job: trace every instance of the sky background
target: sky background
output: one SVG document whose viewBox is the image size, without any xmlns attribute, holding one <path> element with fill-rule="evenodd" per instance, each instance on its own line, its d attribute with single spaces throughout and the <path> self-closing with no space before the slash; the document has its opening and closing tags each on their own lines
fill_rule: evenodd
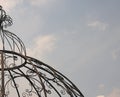
<svg viewBox="0 0 120 97">
<path fill-rule="evenodd" d="M 14 23 L 12 27 L 6 28 L 10 30 L 9 31 L 13 32 L 21 38 L 25 44 L 27 49 L 27 54 L 44 62 L 55 68 L 61 72 L 69 78 L 81 91 L 85 97 L 120 97 L 120 18 L 120 0 L 0 0 L 0 3 L 7 12 L 13 19 Z"/>
</svg>

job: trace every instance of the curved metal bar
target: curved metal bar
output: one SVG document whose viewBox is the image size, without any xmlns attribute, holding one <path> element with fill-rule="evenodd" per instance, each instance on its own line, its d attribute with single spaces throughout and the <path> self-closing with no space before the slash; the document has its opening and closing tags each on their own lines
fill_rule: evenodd
<svg viewBox="0 0 120 97">
<path fill-rule="evenodd" d="M 35 87 L 31 80 L 25 75 L 23 71 L 21 71 L 18 67 L 18 69 L 24 76 L 30 83 L 32 85 L 36 92 L 39 97 L 41 97 L 41 96 Z"/>
<path fill-rule="evenodd" d="M 2 43 L 2 48 L 4 51 L 4 40 L 3 36 L 4 36 L 2 32 L 2 29 L 0 29 L 0 35 Z"/>
<path fill-rule="evenodd" d="M 56 92 L 59 96 L 60 97 L 62 97 L 55 87 L 47 80 L 42 76 L 41 76 L 46 82 L 50 84 L 50 85 Z M 36 72 L 36 71 L 26 66 L 23 66 L 30 70 L 34 72 Z M 35 80 L 36 80 L 36 79 L 35 78 Z"/>
<path fill-rule="evenodd" d="M 16 35 L 14 33 L 10 32 L 11 31 L 3 30 L 3 33 L 5 33 L 7 37 L 9 37 L 17 47 L 18 48 L 19 52 L 22 52 L 20 49 L 21 48 L 26 56 L 26 49 L 24 44 L 21 39 Z M 20 48 L 18 44 L 20 44 L 21 47 Z M 17 40 L 15 41 L 15 40 Z M 16 41 L 18 41 L 16 42 Z M 18 43 L 17 42 L 18 42 Z"/>
<path fill-rule="evenodd" d="M 6 36 L 4 36 L 8 43 L 12 51 L 12 44 L 11 46 L 10 42 Z"/>
<path fill-rule="evenodd" d="M 26 63 L 26 56 L 21 55 L 21 54 L 15 52 L 4 50 L 0 50 L 0 52 L 11 54 L 14 54 L 19 56 L 24 59 L 24 62 L 21 64 L 20 64 L 17 66 L 10 68 L 4 68 L 4 70 L 10 70 L 19 68 L 25 65 Z M 1 67 L 0 70 L 1 72 Z"/>
<path fill-rule="evenodd" d="M 19 91 L 17 87 L 16 83 L 13 76 L 10 71 L 9 69 L 8 71 L 11 77 L 13 82 L 18 95 L 18 97 L 20 97 Z"/>
<path fill-rule="evenodd" d="M 46 91 L 45 86 L 41 78 L 42 75 L 39 73 L 35 66 L 31 61 L 32 60 L 28 60 L 33 67 L 34 70 L 35 68 L 36 73 L 38 76 L 40 81 L 43 88 L 44 93 L 45 97 L 47 97 L 47 95 Z"/>
</svg>

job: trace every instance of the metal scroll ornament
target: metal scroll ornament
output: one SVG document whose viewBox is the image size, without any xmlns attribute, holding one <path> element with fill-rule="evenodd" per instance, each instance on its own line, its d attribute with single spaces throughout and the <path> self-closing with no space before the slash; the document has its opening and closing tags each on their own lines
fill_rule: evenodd
<svg viewBox="0 0 120 97">
<path fill-rule="evenodd" d="M 69 79 L 59 72 L 50 66 L 34 58 L 30 57 L 26 55 L 26 49 L 23 42 L 22 42 L 20 38 L 11 32 L 8 31 L 4 29 L 5 27 L 13 25 L 12 24 L 12 18 L 9 16 L 5 14 L 7 13 L 3 10 L 1 6 L 0 7 L 0 97 L 83 97 L 82 93 L 80 91 Z"/>
</svg>

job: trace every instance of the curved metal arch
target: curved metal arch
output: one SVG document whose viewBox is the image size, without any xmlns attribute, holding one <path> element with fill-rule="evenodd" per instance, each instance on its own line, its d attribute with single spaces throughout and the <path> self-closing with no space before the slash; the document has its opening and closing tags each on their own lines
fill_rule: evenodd
<svg viewBox="0 0 120 97">
<path fill-rule="evenodd" d="M 26 49 L 24 44 L 20 38 L 18 36 L 11 32 L 7 30 L 3 30 L 3 28 L 0 32 L 1 42 L 1 47 L 2 45 L 1 49 L 2 48 L 5 50 L 14 51 L 12 52 L 17 52 L 23 55 L 26 55 Z"/>
</svg>

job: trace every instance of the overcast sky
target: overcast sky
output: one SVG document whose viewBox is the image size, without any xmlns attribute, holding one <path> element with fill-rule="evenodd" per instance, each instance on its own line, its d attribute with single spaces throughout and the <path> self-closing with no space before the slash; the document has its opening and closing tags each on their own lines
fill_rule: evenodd
<svg viewBox="0 0 120 97">
<path fill-rule="evenodd" d="M 120 18 L 120 0 L 0 0 L 0 3 L 7 12 L 13 19 L 14 25 L 8 28 L 10 32 L 11 31 L 18 35 L 22 39 L 26 46 L 28 55 L 38 59 L 52 66 L 61 72 L 69 78 L 81 90 L 85 97 L 120 97 Z"/>
</svg>

